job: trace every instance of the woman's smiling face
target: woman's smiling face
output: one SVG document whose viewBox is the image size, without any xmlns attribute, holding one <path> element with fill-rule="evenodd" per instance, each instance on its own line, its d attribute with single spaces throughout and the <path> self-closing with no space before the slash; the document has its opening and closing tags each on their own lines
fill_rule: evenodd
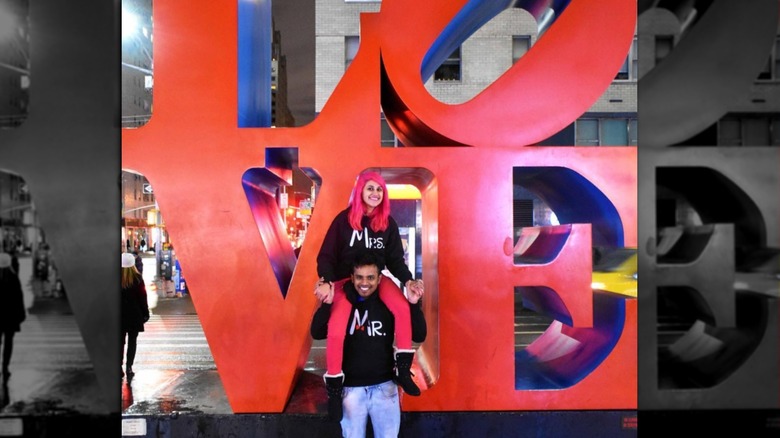
<svg viewBox="0 0 780 438">
<path fill-rule="evenodd" d="M 362 200 L 364 204 L 366 212 L 369 213 L 373 212 L 374 208 L 380 205 L 383 199 L 384 193 L 381 185 L 373 180 L 369 180 L 363 188 L 362 193 Z"/>
</svg>

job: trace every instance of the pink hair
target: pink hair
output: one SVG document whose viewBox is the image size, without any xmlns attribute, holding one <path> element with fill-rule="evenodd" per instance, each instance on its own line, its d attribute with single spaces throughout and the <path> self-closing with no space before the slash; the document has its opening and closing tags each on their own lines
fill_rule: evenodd
<svg viewBox="0 0 780 438">
<path fill-rule="evenodd" d="M 380 185 L 383 191 L 383 197 L 381 202 L 373 211 L 369 216 L 371 219 L 370 226 L 373 231 L 383 231 L 387 229 L 389 221 L 390 211 L 390 204 L 388 196 L 388 192 L 385 181 L 378 173 L 370 171 L 364 171 L 358 175 L 349 200 L 349 205 L 351 209 L 348 215 L 348 219 L 350 224 L 353 229 L 360 231 L 362 230 L 361 220 L 366 213 L 364 204 L 362 200 L 362 192 L 365 186 L 369 181 L 373 181 Z"/>
</svg>

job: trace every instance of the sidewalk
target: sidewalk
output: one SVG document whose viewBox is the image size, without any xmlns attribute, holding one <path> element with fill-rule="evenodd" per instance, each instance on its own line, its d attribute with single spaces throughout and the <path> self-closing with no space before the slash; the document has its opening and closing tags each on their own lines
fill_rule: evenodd
<svg viewBox="0 0 780 438">
<path fill-rule="evenodd" d="M 302 437 L 336 438 L 341 436 L 339 423 L 327 421 L 327 397 L 320 372 L 301 371 L 287 405 L 282 413 L 233 414 L 217 370 L 180 370 L 144 369 L 138 368 L 132 381 L 122 380 L 123 411 L 122 420 L 126 436 L 166 437 L 218 436 L 295 438 Z M 584 436 L 636 437 L 636 411 L 539 411 L 535 412 L 514 411 L 510 412 L 402 412 L 401 437 L 428 436 L 434 438 L 485 436 L 496 437 L 517 436 L 518 430 L 545 431 L 545 437 L 567 437 L 575 429 Z M 152 312 L 171 326 L 183 315 L 195 315 L 190 296 L 179 298 L 160 298 Z M 133 435 L 136 427 L 146 431 L 144 435 Z M 313 365 L 307 369 L 319 369 L 320 365 L 315 358 Z M 370 438 L 374 436 L 369 423 L 366 436 Z"/>
<path fill-rule="evenodd" d="M 159 297 L 155 306 L 151 309 L 151 313 L 157 315 L 193 315 L 197 314 L 189 294 L 186 294 L 181 297 Z"/>
<path fill-rule="evenodd" d="M 62 315 L 72 315 L 73 313 L 68 302 L 67 297 L 63 296 L 58 298 L 50 297 L 34 297 L 32 305 L 28 310 L 28 314 L 32 315 L 36 314 L 41 315 L 51 314 Z"/>
<path fill-rule="evenodd" d="M 146 369 L 138 364 L 134 367 L 136 374 L 128 383 L 127 379 L 123 379 L 123 414 L 130 415 L 206 414 L 212 415 L 233 414 L 216 368 L 212 369 Z M 320 375 L 304 371 L 284 413 L 324 415 L 326 411 L 326 396 Z M 159 298 L 151 313 L 162 318 L 197 314 L 189 294 L 179 298 Z M 166 323 L 173 327 L 174 321 Z"/>
<path fill-rule="evenodd" d="M 216 369 L 177 369 L 138 368 L 133 380 L 122 379 L 121 415 L 95 415 L 88 405 L 100 397 L 92 388 L 97 388 L 92 369 L 87 365 L 77 369 L 17 370 L 11 378 L 11 396 L 25 390 L 30 395 L 22 401 L 13 401 L 0 412 L 0 436 L 22 436 L 27 437 L 138 436 L 168 438 L 193 436 L 282 437 L 296 438 L 302 436 L 328 438 L 341 437 L 339 424 L 326 420 L 326 397 L 321 376 L 311 371 L 302 371 L 284 412 L 272 414 L 262 413 L 237 415 L 232 412 Z M 562 437 L 576 428 L 586 436 L 602 436 L 606 429 L 611 437 L 636 437 L 636 411 L 546 412 L 406 412 L 402 413 L 401 436 L 429 436 L 433 438 L 456 436 L 515 436 L 518 430 L 546 430 L 545 436 Z M 195 327 L 196 313 L 190 297 L 186 295 L 180 298 L 158 298 L 152 318 L 171 326 L 181 319 L 190 327 Z M 71 313 L 66 299 L 43 299 L 35 302 L 31 309 L 30 320 L 67 319 Z M 374 437 L 369 425 L 367 437 Z"/>
<path fill-rule="evenodd" d="M 3 382 L 0 400 L 0 436 L 40 437 L 45 436 L 71 437 L 84 436 L 91 433 L 100 436 L 119 436 L 120 413 L 107 414 L 106 404 L 74 317 L 66 297 L 36 297 L 31 294 L 28 298 L 28 314 L 19 333 L 14 336 L 14 350 L 10 365 L 11 377 Z"/>
</svg>

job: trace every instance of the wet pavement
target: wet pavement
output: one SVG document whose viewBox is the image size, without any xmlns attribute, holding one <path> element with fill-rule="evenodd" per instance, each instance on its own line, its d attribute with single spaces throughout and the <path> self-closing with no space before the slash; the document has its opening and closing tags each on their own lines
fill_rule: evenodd
<svg viewBox="0 0 780 438">
<path fill-rule="evenodd" d="M 189 296 L 178 298 L 158 298 L 152 310 L 150 319 L 145 325 L 145 331 L 139 334 L 137 352 L 133 368 L 136 375 L 122 379 L 122 415 L 215 414 L 232 414 L 232 412 L 202 329 Z"/>
<path fill-rule="evenodd" d="M 135 374 L 131 379 L 124 378 L 122 382 L 122 415 L 140 415 L 197 414 L 216 415 L 233 414 L 217 371 L 202 329 L 189 296 L 185 295 L 180 298 L 159 298 L 145 327 L 145 331 L 139 335 L 137 353 L 133 367 Z M 309 359 L 288 404 L 285 414 L 301 414 L 324 415 L 326 411 L 326 397 L 321 377 L 324 372 L 324 341 L 315 341 Z"/>
<path fill-rule="evenodd" d="M 10 377 L 2 384 L 2 397 L 0 401 L 0 436 L 41 437 L 45 436 L 68 437 L 85 436 L 86 430 L 104 436 L 119 436 L 119 404 L 114 400 L 105 400 L 75 320 L 65 297 L 37 296 L 28 288 L 24 297 L 28 307 L 28 314 L 15 338 L 12 359 L 9 365 Z"/>
<path fill-rule="evenodd" d="M 340 437 L 339 425 L 326 420 L 326 395 L 322 381 L 325 359 L 322 341 L 315 342 L 310 357 L 298 379 L 285 411 L 278 414 L 233 414 L 190 298 L 186 295 L 180 298 L 151 296 L 152 315 L 139 339 L 133 378 L 122 378 L 120 414 L 105 414 L 106 402 L 102 400 L 97 381 L 66 299 L 35 299 L 20 333 L 11 366 L 12 375 L 3 393 L 3 405 L 0 414 L 0 436 L 53 437 L 111 436 L 188 437 Z M 403 412 L 401 436 L 449 437 L 454 436 L 514 436 L 519 429 L 545 429 L 545 436 L 567 436 L 574 424 L 582 430 L 614 430 L 610 435 L 585 433 L 580 436 L 636 436 L 636 411 L 592 412 Z M 369 422 L 368 437 L 373 437 Z"/>
<path fill-rule="evenodd" d="M 15 335 L 13 355 L 9 366 L 11 374 L 3 389 L 2 415 L 43 415 L 69 413 L 102 414 L 107 412 L 106 405 L 107 401 L 102 398 L 96 376 L 76 323 L 65 298 L 35 298 L 21 327 L 21 331 Z"/>
</svg>

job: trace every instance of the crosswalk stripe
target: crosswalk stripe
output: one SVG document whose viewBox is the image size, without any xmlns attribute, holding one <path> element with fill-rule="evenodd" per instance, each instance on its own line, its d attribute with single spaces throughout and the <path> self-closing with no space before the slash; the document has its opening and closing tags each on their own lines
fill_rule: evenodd
<svg viewBox="0 0 780 438">
<path fill-rule="evenodd" d="M 93 367 L 74 316 L 70 315 L 30 314 L 20 326 L 20 330 L 14 337 L 14 348 L 10 367 L 14 369 L 31 369 L 43 371 L 51 371 L 69 369 L 92 369 Z"/>
<path fill-rule="evenodd" d="M 197 315 L 188 314 L 186 315 L 152 315 L 146 324 L 144 332 L 139 334 L 137 351 L 134 366 L 135 370 L 152 369 L 166 370 L 171 369 L 195 369 L 200 370 L 217 369 L 205 335 Z"/>
</svg>

